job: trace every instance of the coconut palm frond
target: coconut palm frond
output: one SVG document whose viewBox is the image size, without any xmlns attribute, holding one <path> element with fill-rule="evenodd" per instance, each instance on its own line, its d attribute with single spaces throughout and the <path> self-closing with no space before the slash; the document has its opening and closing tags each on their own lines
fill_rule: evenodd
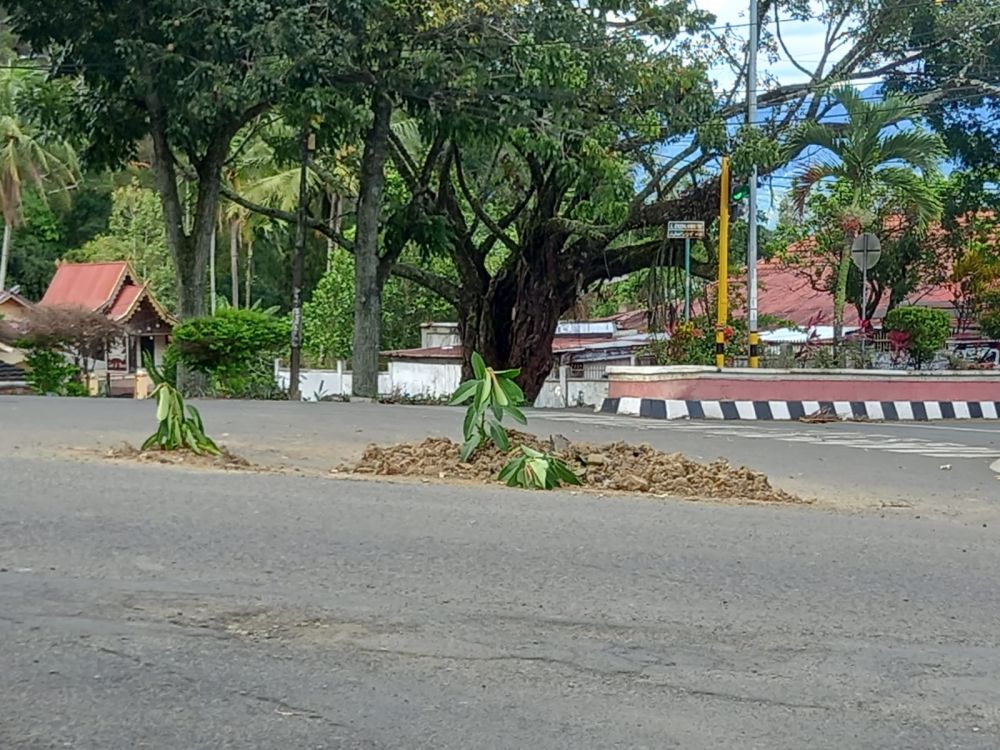
<svg viewBox="0 0 1000 750">
<path fill-rule="evenodd" d="M 420 129 L 419 121 L 411 117 L 402 117 L 392 122 L 391 129 L 393 134 L 400 142 L 411 156 L 415 156 L 420 153 L 423 148 L 424 141 Z"/>
<path fill-rule="evenodd" d="M 926 174 L 936 173 L 940 160 L 944 158 L 947 152 L 945 144 L 938 134 L 928 131 L 917 129 L 909 129 L 896 132 L 883 138 L 879 147 L 882 160 L 886 162 L 900 161 L 908 163 L 920 169 Z"/>
<path fill-rule="evenodd" d="M 828 163 L 821 163 L 807 167 L 793 179 L 793 185 L 791 193 L 793 205 L 800 214 L 804 213 L 806 200 L 809 194 L 818 183 L 826 179 L 833 179 L 845 177 L 843 165 L 836 165 Z"/>
<path fill-rule="evenodd" d="M 907 168 L 897 167 L 888 167 L 879 171 L 878 177 L 881 182 L 899 195 L 905 197 L 906 210 L 915 217 L 918 226 L 923 229 L 939 218 L 942 210 L 942 203 L 932 185 L 926 180 Z"/>
<path fill-rule="evenodd" d="M 790 159 L 796 157 L 805 149 L 811 147 L 819 147 L 838 154 L 842 149 L 843 141 L 842 134 L 834 127 L 829 124 L 810 121 L 803 123 L 795 129 L 785 146 L 786 156 Z"/>
</svg>

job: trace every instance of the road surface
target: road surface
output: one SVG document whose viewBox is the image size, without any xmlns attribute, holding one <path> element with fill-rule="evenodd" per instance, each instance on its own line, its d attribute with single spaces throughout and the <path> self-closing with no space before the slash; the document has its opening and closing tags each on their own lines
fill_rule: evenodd
<svg viewBox="0 0 1000 750">
<path fill-rule="evenodd" d="M 559 433 L 579 442 L 645 441 L 662 450 L 679 451 L 706 462 L 720 457 L 766 472 L 775 484 L 806 497 L 815 497 L 844 508 L 892 507 L 945 515 L 991 514 L 1000 507 L 1000 482 L 989 466 L 1000 457 L 1000 424 L 987 422 L 842 424 L 670 422 L 557 410 L 529 410 L 529 430 L 544 435 Z M 265 465 L 291 466 L 322 472 L 358 456 L 367 443 L 418 440 L 428 435 L 444 435 L 460 439 L 461 410 L 453 408 L 389 406 L 370 404 L 209 401 L 198 403 L 210 434 L 236 452 Z M 137 445 L 153 430 L 152 403 L 127 400 L 18 398 L 0 398 L 0 426 L 16 424 L 16 429 L 0 429 L 0 451 L 19 451 L 23 454 L 67 455 L 67 449 L 103 450 L 124 441 Z"/>
<path fill-rule="evenodd" d="M 0 606 L 0 748 L 110 750 L 198 748 L 310 748 L 331 750 L 664 748 L 748 750 L 948 748 L 993 750 L 1000 745 L 999 521 L 982 513 L 838 512 L 807 507 L 727 505 L 478 488 L 336 480 L 318 476 L 230 473 L 77 460 L 57 446 L 89 446 L 93 434 L 130 440 L 142 403 L 93 411 L 93 401 L 24 400 L 0 405 Z M 358 438 L 399 436 L 413 429 L 410 418 L 434 428 L 435 410 L 330 409 L 233 403 L 206 407 L 206 418 L 250 444 L 244 425 L 299 446 L 319 433 L 341 434 L 346 451 Z M 648 429 L 651 440 L 707 445 L 715 435 Z M 841 470 L 847 477 L 875 452 L 841 445 L 829 451 L 859 458 Z M 767 444 L 803 458 L 818 447 L 775 439 Z M 613 436 L 625 426 L 582 423 L 580 430 Z M 980 458 L 953 458 L 952 476 Z M 732 446 L 755 445 L 767 438 L 733 438 Z M 350 414 L 365 414 L 366 427 L 355 427 Z"/>
</svg>

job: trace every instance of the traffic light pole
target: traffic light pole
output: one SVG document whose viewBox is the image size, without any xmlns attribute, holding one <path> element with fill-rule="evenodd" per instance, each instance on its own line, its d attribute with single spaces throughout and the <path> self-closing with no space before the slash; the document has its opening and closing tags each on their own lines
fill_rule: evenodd
<svg viewBox="0 0 1000 750">
<path fill-rule="evenodd" d="M 691 267 L 691 238 L 685 238 L 685 285 L 684 289 L 685 295 L 685 322 L 690 322 L 691 318 L 691 294 L 692 290 Z"/>
<path fill-rule="evenodd" d="M 750 176 L 749 188 L 748 225 L 748 250 L 747 257 L 749 364 L 751 368 L 759 368 L 758 299 L 758 281 L 757 266 L 758 250 L 757 179 L 758 171 L 755 163 Z M 747 119 L 749 127 L 754 127 L 757 119 L 757 63 L 759 40 L 758 0 L 750 0 L 749 24 L 750 30 L 748 56 L 747 87 Z"/>
<path fill-rule="evenodd" d="M 728 261 L 730 185 L 729 156 L 723 156 L 721 160 L 720 189 L 720 211 L 719 234 L 717 320 L 715 346 L 715 354 L 716 366 L 720 369 L 725 366 L 725 329 L 728 323 Z"/>
</svg>

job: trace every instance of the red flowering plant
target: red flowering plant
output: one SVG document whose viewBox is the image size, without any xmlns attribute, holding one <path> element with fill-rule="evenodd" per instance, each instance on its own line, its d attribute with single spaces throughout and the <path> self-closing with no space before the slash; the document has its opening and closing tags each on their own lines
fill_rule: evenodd
<svg viewBox="0 0 1000 750">
<path fill-rule="evenodd" d="M 640 354 L 658 365 L 714 365 L 715 338 L 714 334 L 715 328 L 705 319 L 684 322 L 665 328 L 663 336 L 652 341 Z M 732 326 L 726 326 L 723 331 L 728 345 L 733 341 L 736 334 Z"/>
</svg>

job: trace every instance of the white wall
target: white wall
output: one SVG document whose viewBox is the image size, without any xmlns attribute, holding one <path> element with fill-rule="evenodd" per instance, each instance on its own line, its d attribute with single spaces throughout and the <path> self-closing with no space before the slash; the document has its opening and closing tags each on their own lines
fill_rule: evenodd
<svg viewBox="0 0 1000 750">
<path fill-rule="evenodd" d="M 390 362 L 389 372 L 379 372 L 379 395 L 386 395 L 439 398 L 450 397 L 461 383 L 461 366 L 456 363 L 437 364 L 406 361 Z M 570 379 L 564 378 L 561 385 L 559 380 L 547 380 L 534 404 L 535 408 L 558 408 L 582 406 L 599 407 L 608 395 L 608 379 Z M 341 364 L 339 370 L 302 370 L 300 374 L 300 389 L 303 401 L 314 401 L 325 396 L 350 396 L 353 376 Z M 276 378 L 280 388 L 287 389 L 289 380 L 289 370 L 276 367 Z"/>
<path fill-rule="evenodd" d="M 607 379 L 595 380 L 578 380 L 570 379 L 565 381 L 565 387 L 556 380 L 547 380 L 533 405 L 537 408 L 559 408 L 583 406 L 594 407 L 601 406 L 609 391 L 609 384 Z"/>
<path fill-rule="evenodd" d="M 390 392 L 401 395 L 441 398 L 451 396 L 461 383 L 461 365 L 452 363 L 446 364 L 438 364 L 404 361 L 389 362 Z"/>
<path fill-rule="evenodd" d="M 300 371 L 299 380 L 301 397 L 303 401 L 314 401 L 331 396 L 349 396 L 352 391 L 352 375 L 350 371 L 343 370 L 343 363 L 338 370 L 304 369 Z M 378 387 L 379 394 L 388 394 L 392 392 L 389 372 L 379 372 Z M 289 369 L 276 366 L 275 373 L 278 387 L 287 390 L 289 383 Z"/>
</svg>

